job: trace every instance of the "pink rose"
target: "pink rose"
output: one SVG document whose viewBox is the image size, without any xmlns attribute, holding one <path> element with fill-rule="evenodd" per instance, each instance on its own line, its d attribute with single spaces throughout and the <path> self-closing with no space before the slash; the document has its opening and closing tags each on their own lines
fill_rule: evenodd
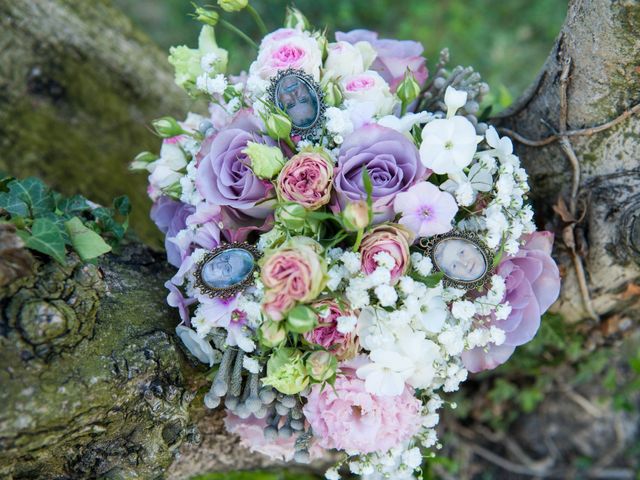
<svg viewBox="0 0 640 480">
<path fill-rule="evenodd" d="M 312 301 L 319 295 L 325 285 L 327 268 L 324 260 L 319 254 L 323 249 L 318 243 L 307 237 L 293 237 L 277 249 L 269 252 L 261 259 L 261 277 L 265 290 L 264 310 L 271 319 L 278 321 L 283 319 L 285 314 L 298 302 L 305 303 Z"/>
<path fill-rule="evenodd" d="M 333 353 L 338 360 L 346 360 L 354 357 L 358 351 L 359 343 L 355 332 L 346 334 L 340 333 L 337 328 L 338 324 L 337 319 L 341 316 L 353 315 L 351 311 L 342 311 L 337 303 L 331 300 L 323 300 L 313 304 L 314 308 L 328 307 L 329 312 L 327 316 L 323 317 L 318 314 L 318 324 L 316 328 L 304 334 L 304 337 L 307 341 L 321 346 Z"/>
<path fill-rule="evenodd" d="M 368 393 L 365 388 L 364 381 L 357 378 L 352 369 L 346 369 L 344 374 L 337 377 L 333 388 L 323 388 L 320 384 L 315 384 L 308 396 L 304 411 L 305 417 L 311 426 L 320 446 L 329 449 L 333 448 L 364 453 L 385 452 L 405 442 L 418 432 L 421 427 L 421 419 L 420 414 L 421 402 L 413 396 L 411 388 L 406 387 L 402 394 L 397 396 L 378 396 Z"/>
<path fill-rule="evenodd" d="M 289 202 L 295 202 L 310 210 L 314 210 L 328 203 L 330 199 L 333 176 L 333 166 L 322 154 L 314 152 L 304 152 L 296 155 L 287 162 L 281 171 L 277 179 L 277 190 L 282 199 Z"/>
<path fill-rule="evenodd" d="M 267 425 L 265 419 L 258 419 L 252 415 L 246 419 L 242 419 L 227 410 L 224 421 L 226 429 L 231 433 L 238 435 L 240 438 L 240 444 L 251 451 L 260 453 L 274 460 L 286 461 L 290 461 L 294 459 L 296 437 L 292 436 L 285 438 L 278 436 L 273 440 L 265 438 L 264 431 Z M 323 450 L 318 446 L 316 442 L 312 442 L 309 449 L 311 459 L 320 458 L 323 454 Z"/>
<path fill-rule="evenodd" d="M 302 70 L 319 80 L 320 69 L 322 62 L 322 55 L 317 41 L 306 32 L 295 29 L 282 28 L 264 37 L 260 46 L 257 60 L 253 62 L 250 68 L 250 74 L 257 75 L 266 80 L 276 75 L 280 70 L 293 69 Z"/>
<path fill-rule="evenodd" d="M 524 244 L 516 254 L 502 260 L 497 269 L 497 273 L 505 279 L 506 291 L 503 302 L 509 302 L 512 309 L 510 315 L 504 320 L 491 319 L 489 326 L 494 325 L 506 332 L 505 342 L 499 346 L 492 344 L 484 348 L 475 348 L 462 353 L 462 359 L 465 366 L 471 373 L 494 368 L 503 363 L 511 356 L 516 347 L 529 342 L 535 335 L 539 327 L 541 316 L 557 299 L 560 291 L 560 277 L 558 268 L 551 256 L 553 241 L 553 233 L 544 231 L 524 236 Z"/>
<path fill-rule="evenodd" d="M 373 273 L 378 267 L 378 263 L 375 256 L 383 251 L 394 258 L 395 264 L 391 271 L 391 281 L 395 284 L 398 280 L 408 269 L 410 253 L 409 248 L 414 239 L 414 235 L 403 226 L 396 224 L 383 224 L 373 228 L 364 235 L 360 248 L 362 269 L 366 275 Z"/>
</svg>

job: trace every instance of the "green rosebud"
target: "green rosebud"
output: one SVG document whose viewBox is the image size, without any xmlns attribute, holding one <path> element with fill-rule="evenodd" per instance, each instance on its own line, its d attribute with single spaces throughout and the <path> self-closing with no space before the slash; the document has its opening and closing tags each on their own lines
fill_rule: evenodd
<svg viewBox="0 0 640 480">
<path fill-rule="evenodd" d="M 200 7 L 195 7 L 195 16 L 196 20 L 210 26 L 216 26 L 219 19 L 219 15 L 216 11 L 208 10 L 204 8 Z"/>
<path fill-rule="evenodd" d="M 292 203 L 286 203 L 279 206 L 276 211 L 276 219 L 289 230 L 296 232 L 300 232 L 307 226 L 306 211 L 300 204 Z"/>
<path fill-rule="evenodd" d="M 279 322 L 267 320 L 259 327 L 258 333 L 260 344 L 268 348 L 275 348 L 283 344 L 286 338 L 286 332 L 283 325 Z"/>
<path fill-rule="evenodd" d="M 129 170 L 146 170 L 149 164 L 154 161 L 158 159 L 157 155 L 150 152 L 144 151 L 137 155 L 129 166 Z"/>
<path fill-rule="evenodd" d="M 251 168 L 255 175 L 262 179 L 269 180 L 276 176 L 284 166 L 285 162 L 284 156 L 280 148 L 254 142 L 248 142 L 246 147 L 243 151 L 251 160 Z"/>
<path fill-rule="evenodd" d="M 396 93 L 398 97 L 403 103 L 403 104 L 407 105 L 414 101 L 420 94 L 421 88 L 419 84 L 416 80 L 413 74 L 409 71 L 407 71 L 403 79 L 397 88 Z"/>
<path fill-rule="evenodd" d="M 269 359 L 267 363 L 267 376 L 262 379 L 263 385 L 270 385 L 280 392 L 290 396 L 301 392 L 309 385 L 309 378 L 303 361 L 301 352 L 293 348 L 282 348 L 274 353 Z"/>
<path fill-rule="evenodd" d="M 160 137 L 165 138 L 169 138 L 177 136 L 186 132 L 183 129 L 174 118 L 168 116 L 157 119 L 152 122 L 152 125 L 155 131 Z"/>
<path fill-rule="evenodd" d="M 247 7 L 248 3 L 248 0 L 218 0 L 218 4 L 225 12 L 231 13 L 239 11 Z"/>
<path fill-rule="evenodd" d="M 281 113 L 272 112 L 264 119 L 267 133 L 270 137 L 276 140 L 286 139 L 290 137 L 292 127 L 291 120 L 285 115 Z"/>
<path fill-rule="evenodd" d="M 324 99 L 327 105 L 336 107 L 342 104 L 343 100 L 343 94 L 341 89 L 338 84 L 334 81 L 329 81 L 324 88 L 324 92 L 325 94 Z"/>
<path fill-rule="evenodd" d="M 289 311 L 286 322 L 287 329 L 292 332 L 301 334 L 310 331 L 315 327 L 317 320 L 317 316 L 314 311 L 310 307 L 303 305 L 298 305 Z"/>
<path fill-rule="evenodd" d="M 369 207 L 366 200 L 357 200 L 347 204 L 342 214 L 343 223 L 346 230 L 352 232 L 356 232 L 364 229 L 369 225 L 371 218 Z"/>
<path fill-rule="evenodd" d="M 300 28 L 304 30 L 310 30 L 311 26 L 307 18 L 296 8 L 289 6 L 286 9 L 286 13 L 284 25 L 287 28 L 292 28 L 296 29 Z"/>
<path fill-rule="evenodd" d="M 308 375 L 314 380 L 318 382 L 326 381 L 336 374 L 337 366 L 337 362 L 336 357 L 327 351 L 315 351 L 309 355 L 306 361 L 306 367 Z"/>
</svg>

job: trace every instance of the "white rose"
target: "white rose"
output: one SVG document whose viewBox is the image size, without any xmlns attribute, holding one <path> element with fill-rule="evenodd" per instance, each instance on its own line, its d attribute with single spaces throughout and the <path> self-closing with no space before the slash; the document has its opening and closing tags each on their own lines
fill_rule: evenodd
<svg viewBox="0 0 640 480">
<path fill-rule="evenodd" d="M 344 94 L 346 100 L 353 100 L 357 102 L 372 104 L 375 108 L 375 115 L 382 116 L 390 114 L 393 110 L 396 103 L 396 100 L 390 91 L 390 87 L 382 77 L 376 72 L 370 70 L 359 74 L 351 75 L 344 78 L 341 83 Z"/>
<path fill-rule="evenodd" d="M 266 80 L 276 75 L 278 71 L 290 68 L 301 70 L 311 75 L 319 81 L 322 56 L 320 48 L 316 39 L 306 32 L 296 29 L 282 28 L 266 36 L 261 43 L 257 59 L 251 64 L 249 73 Z"/>
<path fill-rule="evenodd" d="M 349 43 L 344 41 L 328 44 L 328 55 L 324 65 L 327 76 L 331 78 L 340 78 L 356 74 L 362 73 L 367 70 L 375 58 L 376 53 L 372 46 L 367 42 L 359 42 L 355 45 Z"/>
</svg>

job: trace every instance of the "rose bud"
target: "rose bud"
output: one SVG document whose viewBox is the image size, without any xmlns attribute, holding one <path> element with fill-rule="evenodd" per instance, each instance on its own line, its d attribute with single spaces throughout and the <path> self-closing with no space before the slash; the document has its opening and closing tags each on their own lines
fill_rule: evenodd
<svg viewBox="0 0 640 480">
<path fill-rule="evenodd" d="M 285 163 L 284 157 L 280 148 L 254 142 L 248 142 L 246 148 L 241 152 L 248 156 L 251 160 L 251 169 L 258 178 L 269 180 L 279 173 Z"/>
<path fill-rule="evenodd" d="M 248 0 L 218 0 L 218 5 L 226 12 L 230 13 L 237 12 L 247 7 Z"/>
<path fill-rule="evenodd" d="M 319 382 L 325 381 L 332 377 L 336 373 L 337 365 L 336 357 L 327 351 L 315 351 L 308 357 L 305 364 L 308 373 L 311 378 Z"/>
<path fill-rule="evenodd" d="M 363 230 L 369 225 L 371 218 L 369 206 L 365 200 L 360 200 L 347 204 L 342 214 L 343 222 L 346 230 L 352 232 Z"/>
<path fill-rule="evenodd" d="M 316 314 L 311 308 L 303 305 L 298 305 L 291 310 L 288 314 L 286 324 L 289 331 L 296 333 L 305 333 L 313 329 L 316 323 Z"/>
<path fill-rule="evenodd" d="M 182 128 L 174 118 L 168 116 L 157 119 L 152 122 L 152 125 L 158 135 L 163 138 L 169 138 L 177 136 L 185 133 Z"/>
<path fill-rule="evenodd" d="M 286 333 L 281 323 L 267 319 L 260 327 L 259 332 L 260 343 L 267 348 L 276 348 L 284 342 L 286 338 Z"/>
<path fill-rule="evenodd" d="M 288 6 L 286 9 L 286 13 L 285 20 L 284 24 L 285 28 L 289 28 L 306 30 L 310 30 L 311 26 L 307 18 L 303 15 L 301 11 L 296 8 Z"/>
<path fill-rule="evenodd" d="M 421 88 L 414 76 L 410 71 L 406 71 L 404 78 L 398 86 L 396 93 L 398 97 L 403 103 L 404 105 L 408 105 L 412 102 L 419 96 Z"/>
<path fill-rule="evenodd" d="M 200 7 L 196 7 L 195 12 L 195 16 L 196 20 L 201 22 L 212 27 L 217 25 L 219 19 L 219 15 L 217 12 Z"/>
<path fill-rule="evenodd" d="M 327 105 L 336 107 L 342 104 L 343 100 L 343 94 L 338 84 L 333 81 L 329 81 L 324 88 L 324 99 Z"/>
<path fill-rule="evenodd" d="M 291 120 L 286 115 L 279 113 L 271 113 L 264 119 L 267 133 L 271 138 L 278 140 L 283 139 L 289 139 L 290 137 L 292 127 Z"/>
<path fill-rule="evenodd" d="M 276 216 L 278 221 L 283 224 L 286 228 L 295 232 L 301 232 L 305 227 L 307 223 L 306 220 L 306 211 L 303 206 L 295 203 L 287 203 L 279 206 L 276 212 Z"/>
</svg>

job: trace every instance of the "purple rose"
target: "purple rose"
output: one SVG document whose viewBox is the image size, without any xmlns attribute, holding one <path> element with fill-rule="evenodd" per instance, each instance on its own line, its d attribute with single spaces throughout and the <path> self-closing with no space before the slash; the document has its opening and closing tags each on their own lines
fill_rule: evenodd
<svg viewBox="0 0 640 480">
<path fill-rule="evenodd" d="M 194 207 L 185 203 L 174 200 L 167 196 L 162 196 L 152 205 L 150 216 L 159 229 L 165 234 L 165 247 L 167 255 L 167 261 L 172 265 L 176 267 L 180 266 L 182 259 L 181 249 L 173 240 L 178 233 L 186 227 L 186 219 L 195 211 Z"/>
<path fill-rule="evenodd" d="M 333 206 L 333 210 L 343 210 L 348 202 L 367 198 L 362 178 L 363 168 L 367 169 L 373 185 L 372 197 L 375 224 L 393 219 L 393 202 L 397 193 L 405 191 L 417 182 L 425 178 L 427 171 L 420 161 L 419 153 L 413 142 L 397 131 L 374 124 L 369 124 L 360 128 L 346 138 L 340 149 L 334 179 L 335 196 Z"/>
<path fill-rule="evenodd" d="M 524 236 L 525 242 L 516 255 L 505 258 L 498 266 L 497 273 L 505 279 L 506 291 L 503 301 L 508 301 L 512 308 L 510 315 L 504 320 L 493 319 L 488 323 L 506 331 L 506 340 L 501 346 L 490 344 L 486 349 L 478 347 L 462 353 L 462 359 L 465 366 L 471 373 L 494 368 L 503 363 L 511 356 L 517 346 L 527 343 L 534 337 L 539 327 L 541 316 L 558 298 L 560 290 L 560 277 L 558 268 L 551 256 L 553 241 L 553 233 L 544 231 Z"/>
<path fill-rule="evenodd" d="M 273 143 L 259 134 L 261 127 L 257 119 L 251 114 L 247 112 L 241 112 L 229 126 L 215 134 L 211 141 L 207 142 L 208 152 L 201 160 L 198 166 L 196 178 L 196 185 L 200 193 L 206 201 L 212 204 L 244 210 L 244 214 L 257 218 L 266 218 L 272 209 L 265 205 L 256 205 L 270 196 L 272 186 L 270 182 L 259 179 L 250 168 L 251 161 L 243 151 L 249 141 L 260 143 Z"/>
<path fill-rule="evenodd" d="M 420 85 L 424 83 L 429 75 L 426 66 L 426 60 L 422 55 L 424 49 L 421 43 L 413 41 L 403 41 L 388 39 L 378 39 L 378 33 L 366 30 L 358 29 L 346 33 L 337 31 L 335 36 L 337 41 L 345 41 L 352 44 L 362 41 L 369 41 L 378 54 L 370 69 L 377 71 L 389 84 L 393 93 L 404 77 L 407 68 L 411 71 Z"/>
</svg>

